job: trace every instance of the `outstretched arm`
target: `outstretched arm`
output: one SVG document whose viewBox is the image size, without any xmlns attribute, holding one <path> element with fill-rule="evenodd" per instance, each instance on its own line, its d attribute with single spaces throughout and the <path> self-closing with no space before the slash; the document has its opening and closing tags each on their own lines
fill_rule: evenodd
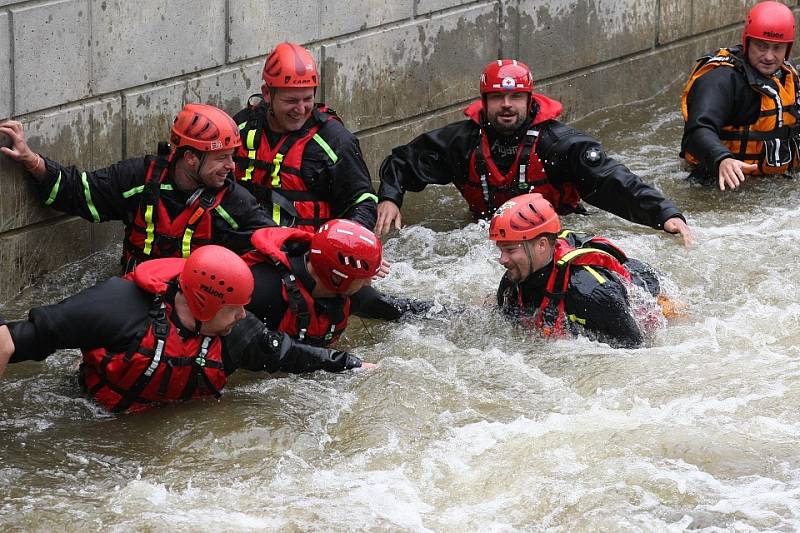
<svg viewBox="0 0 800 533">
<path fill-rule="evenodd" d="M 264 327 L 260 320 L 248 312 L 246 317 L 238 323 L 230 334 L 223 338 L 226 372 L 230 373 L 239 368 L 256 371 L 302 373 L 324 370 L 331 372 L 338 372 L 364 366 L 374 366 L 367 363 L 362 363 L 361 359 L 347 352 L 304 344 L 293 339 L 284 333 L 273 331 Z"/>
</svg>

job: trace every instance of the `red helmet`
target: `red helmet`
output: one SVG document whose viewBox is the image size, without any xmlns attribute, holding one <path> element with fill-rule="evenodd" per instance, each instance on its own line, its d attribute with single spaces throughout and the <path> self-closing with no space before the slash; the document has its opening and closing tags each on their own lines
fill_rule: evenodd
<svg viewBox="0 0 800 533">
<path fill-rule="evenodd" d="M 179 278 L 179 286 L 185 297 L 193 316 L 200 321 L 207 321 L 213 318 L 222 307 L 228 305 L 246 305 L 250 300 L 254 286 L 253 276 L 249 268 L 243 260 L 231 250 L 218 245 L 207 245 L 193 251 L 187 260 Z"/>
<path fill-rule="evenodd" d="M 309 260 L 315 272 L 327 288 L 337 293 L 344 293 L 355 279 L 371 278 L 379 271 L 382 260 L 382 246 L 380 240 L 368 229 L 350 220 L 336 219 L 325 223 L 313 237 L 311 243 Z"/>
<path fill-rule="evenodd" d="M 787 6 L 775 1 L 765 1 L 754 6 L 749 12 L 746 17 L 742 38 L 743 49 L 747 50 L 749 37 L 771 42 L 788 43 L 785 59 L 788 59 L 795 37 L 795 21 L 793 13 Z"/>
<path fill-rule="evenodd" d="M 279 88 L 315 88 L 319 86 L 319 77 L 316 64 L 313 57 L 305 48 L 293 43 L 284 42 L 277 45 L 267 57 L 262 73 L 263 84 L 262 91 L 266 93 L 266 89 Z"/>
<path fill-rule="evenodd" d="M 558 233 L 561 229 L 559 218 L 551 204 L 540 193 L 530 193 L 512 198 L 499 207 L 491 219 L 489 234 L 490 240 L 503 242 L 510 241 L 520 241 L 531 240 L 544 233 Z"/>
<path fill-rule="evenodd" d="M 188 146 L 203 152 L 208 152 L 234 149 L 242 145 L 239 129 L 231 117 L 222 110 L 210 105 L 200 104 L 186 104 L 176 117 L 171 130 L 170 142 L 174 148 Z"/>
<path fill-rule="evenodd" d="M 483 96 L 489 93 L 506 92 L 523 92 L 533 94 L 533 76 L 528 66 L 518 60 L 504 59 L 494 61 L 486 65 L 480 79 L 480 94 Z"/>
</svg>

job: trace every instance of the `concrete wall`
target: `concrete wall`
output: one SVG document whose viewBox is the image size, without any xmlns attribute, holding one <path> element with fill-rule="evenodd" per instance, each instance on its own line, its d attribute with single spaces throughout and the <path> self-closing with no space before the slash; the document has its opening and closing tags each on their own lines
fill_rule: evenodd
<svg viewBox="0 0 800 533">
<path fill-rule="evenodd" d="M 94 168 L 154 150 L 157 141 L 166 138 L 171 119 L 186 101 L 210 102 L 234 113 L 243 106 L 247 96 L 259 90 L 263 56 L 277 41 L 292 40 L 306 44 L 318 57 L 322 73 L 321 95 L 358 135 L 375 180 L 378 164 L 391 148 L 425 130 L 458 118 L 462 106 L 476 96 L 478 75 L 485 63 L 500 56 L 516 56 L 533 67 L 539 90 L 565 103 L 567 120 L 601 107 L 646 98 L 685 74 L 695 58 L 718 45 L 735 43 L 751 0 L 356 0 L 341 2 L 314 0 L 87 0 L 25 1 L 0 0 L 0 118 L 13 117 L 23 122 L 33 148 L 63 163 Z M 22 171 L 0 156 L 0 302 L 7 299 L 44 272 L 120 239 L 119 223 L 95 225 L 63 216 L 40 206 Z M 795 8 L 798 0 L 784 2 Z"/>
</svg>

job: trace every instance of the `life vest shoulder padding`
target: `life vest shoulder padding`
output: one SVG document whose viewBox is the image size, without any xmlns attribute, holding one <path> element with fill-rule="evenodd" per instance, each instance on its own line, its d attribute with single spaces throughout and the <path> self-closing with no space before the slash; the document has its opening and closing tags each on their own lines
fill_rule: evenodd
<svg viewBox="0 0 800 533">
<path fill-rule="evenodd" d="M 250 266 L 267 261 L 273 262 L 280 261 L 285 267 L 289 268 L 289 263 L 285 253 L 281 249 L 287 241 L 311 242 L 313 234 L 301 229 L 285 227 L 270 227 L 256 230 L 251 237 L 251 243 L 255 250 L 242 256 L 243 260 Z"/>
<path fill-rule="evenodd" d="M 167 289 L 167 282 L 177 277 L 183 270 L 186 260 L 182 258 L 163 258 L 151 260 L 141 263 L 131 272 L 125 275 L 124 278 L 132 280 L 142 289 L 149 293 L 156 294 L 163 294 Z"/>
</svg>

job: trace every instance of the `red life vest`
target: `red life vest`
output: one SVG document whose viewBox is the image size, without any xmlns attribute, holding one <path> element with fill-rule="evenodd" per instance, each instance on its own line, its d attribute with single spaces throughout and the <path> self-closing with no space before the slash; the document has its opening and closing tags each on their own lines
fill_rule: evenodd
<svg viewBox="0 0 800 533">
<path fill-rule="evenodd" d="M 131 271 L 136 263 L 155 258 L 188 257 L 192 250 L 212 242 L 212 210 L 218 207 L 229 188 L 225 186 L 218 190 L 199 189 L 193 194 L 184 210 L 172 220 L 161 198 L 161 190 L 171 190 L 173 186 L 165 182 L 169 173 L 169 168 L 174 156 L 174 152 L 167 158 L 159 156 L 151 160 L 141 191 L 141 200 L 133 222 L 126 227 L 123 248 L 122 264 L 126 272 Z M 136 188 L 131 193 L 139 192 Z"/>
<path fill-rule="evenodd" d="M 481 127 L 479 145 L 469 153 L 469 175 L 465 181 L 456 181 L 455 185 L 466 200 L 474 218 L 489 218 L 499 206 L 513 197 L 530 192 L 540 193 L 561 213 L 573 212 L 578 206 L 580 199 L 579 193 L 572 183 L 566 183 L 559 187 L 554 186 L 548 178 L 542 163 L 536 152 L 539 130 L 536 126 L 559 116 L 562 110 L 560 103 L 540 94 L 534 94 L 533 98 L 539 108 L 534 122 L 526 133 L 517 149 L 516 159 L 506 174 L 502 174 L 492 158 L 488 138 L 483 127 L 481 117 L 483 105 L 481 100 L 475 101 L 464 110 L 464 114 Z"/>
<path fill-rule="evenodd" d="M 250 106 L 237 116 L 243 142 L 235 159 L 237 165 L 236 176 L 240 183 L 247 187 L 265 208 L 279 226 L 297 227 L 314 233 L 324 222 L 332 218 L 330 201 L 309 190 L 308 185 L 300 176 L 305 148 L 312 140 L 321 146 L 333 163 L 339 159 L 327 143 L 317 132 L 329 120 L 340 120 L 333 110 L 322 104 L 317 104 L 310 117 L 300 130 L 283 135 L 273 148 L 266 134 L 268 106 L 263 101 Z"/>
<path fill-rule="evenodd" d="M 297 279 L 292 269 L 291 259 L 284 250 L 284 246 L 289 243 L 310 243 L 314 234 L 295 228 L 264 228 L 254 231 L 251 241 L 256 250 L 243 256 L 249 266 L 268 261 L 277 267 L 282 276 L 282 296 L 288 307 L 277 329 L 307 344 L 318 346 L 326 346 L 336 341 L 346 328 L 349 316 L 350 298 L 343 298 L 342 316 L 337 323 L 326 313 L 319 313 L 313 296 Z"/>
<path fill-rule="evenodd" d="M 227 380 L 223 365 L 221 341 L 219 337 L 198 336 L 182 337 L 170 320 L 174 307 L 165 297 L 171 289 L 171 285 L 183 268 L 185 259 L 170 258 L 149 261 L 140 265 L 124 277 L 135 282 L 139 287 L 155 296 L 153 306 L 150 311 L 147 329 L 139 341 L 125 352 L 111 353 L 103 347 L 83 351 L 81 373 L 84 384 L 95 401 L 112 412 L 140 411 L 159 403 L 210 395 L 218 397 Z"/>
<path fill-rule="evenodd" d="M 624 252 L 610 241 L 601 237 L 593 237 L 581 243 L 579 247 L 575 247 L 565 238 L 566 234 L 562 233 L 556 241 L 553 260 L 553 267 L 545 287 L 544 296 L 535 319 L 535 326 L 543 330 L 545 336 L 560 336 L 564 334 L 565 312 L 565 298 L 573 265 L 584 266 L 596 276 L 601 275 L 592 271 L 590 267 L 600 267 L 616 273 L 626 280 L 631 282 L 631 275 L 622 263 L 628 260 Z M 518 298 L 522 307 L 521 291 Z"/>
</svg>

